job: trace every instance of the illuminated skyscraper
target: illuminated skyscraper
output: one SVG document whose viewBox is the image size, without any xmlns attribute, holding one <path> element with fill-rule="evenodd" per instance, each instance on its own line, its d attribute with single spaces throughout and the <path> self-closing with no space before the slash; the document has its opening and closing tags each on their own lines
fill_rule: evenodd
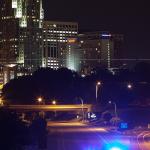
<svg viewBox="0 0 150 150">
<path fill-rule="evenodd" d="M 67 67 L 69 69 L 79 72 L 81 71 L 81 67 L 83 58 L 83 49 L 81 49 L 79 42 L 80 41 L 76 38 L 70 38 L 69 40 L 68 38 L 66 49 L 65 61 L 66 63 L 64 64 L 66 68 Z"/>
<path fill-rule="evenodd" d="M 1 27 L 0 54 L 0 60 L 1 64 L 5 65 L 6 64 L 18 64 L 19 67 L 23 67 L 31 72 L 42 66 L 42 25 L 43 17 L 42 0 L 1 0 L 1 8 L 0 12 L 1 16 L 0 21 Z"/>
<path fill-rule="evenodd" d="M 74 22 L 67 22 L 49 21 L 44 21 L 43 26 L 43 67 L 49 67 L 54 69 L 58 69 L 59 67 L 63 67 L 63 65 L 65 62 L 64 57 L 63 57 L 66 52 L 66 46 L 68 38 L 77 37 L 78 33 L 78 23 Z"/>
</svg>

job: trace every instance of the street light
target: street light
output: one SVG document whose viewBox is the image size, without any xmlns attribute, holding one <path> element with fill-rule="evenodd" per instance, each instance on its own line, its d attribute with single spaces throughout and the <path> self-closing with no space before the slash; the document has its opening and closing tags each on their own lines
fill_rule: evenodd
<svg viewBox="0 0 150 150">
<path fill-rule="evenodd" d="M 43 102 L 43 98 L 42 97 L 38 97 L 37 100 L 39 104 Z"/>
<path fill-rule="evenodd" d="M 54 100 L 52 102 L 53 105 L 56 105 L 57 102 Z"/>
<path fill-rule="evenodd" d="M 99 80 L 96 84 L 96 103 L 97 101 L 98 93 L 98 89 L 101 84 L 101 82 Z"/>
<path fill-rule="evenodd" d="M 117 112 L 117 106 L 115 102 L 109 101 L 109 104 L 114 104 L 115 115 L 116 119 L 118 117 Z"/>
<path fill-rule="evenodd" d="M 52 102 L 52 105 L 56 105 L 57 103 L 56 99 L 55 101 L 54 99 Z M 55 109 L 54 112 L 54 116 L 57 117 L 57 113 Z"/>
<path fill-rule="evenodd" d="M 128 83 L 130 84 L 127 84 L 127 88 L 130 89 L 134 88 L 133 87 L 132 84 Z"/>
</svg>

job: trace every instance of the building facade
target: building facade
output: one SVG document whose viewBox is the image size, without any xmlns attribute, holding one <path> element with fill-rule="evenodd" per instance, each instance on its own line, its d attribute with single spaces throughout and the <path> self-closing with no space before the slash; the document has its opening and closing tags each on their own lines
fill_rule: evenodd
<svg viewBox="0 0 150 150">
<path fill-rule="evenodd" d="M 83 50 L 80 45 L 78 38 L 70 38 L 69 40 L 68 38 L 66 49 L 65 56 L 67 57 L 64 57 L 65 63 L 66 64 L 62 64 L 66 66 L 65 67 L 71 70 L 73 70 L 77 72 L 80 72 L 81 70 L 83 59 Z"/>
<path fill-rule="evenodd" d="M 43 26 L 43 60 L 42 58 L 43 65 L 41 66 L 45 67 L 49 67 L 54 69 L 58 69 L 59 67 L 63 67 L 65 62 L 64 57 L 63 57 L 66 50 L 66 46 L 68 38 L 77 37 L 78 33 L 78 23 L 72 22 L 66 22 L 48 21 L 44 21 Z"/>
<path fill-rule="evenodd" d="M 17 64 L 19 68 L 23 67 L 27 69 L 30 72 L 32 72 L 37 69 L 37 68 L 42 66 L 42 23 L 44 15 L 42 7 L 42 0 L 1 0 L 1 16 L 0 20 L 1 28 L 0 53 L 0 63 L 4 65 L 11 64 Z"/>
<path fill-rule="evenodd" d="M 108 32 L 87 32 L 89 33 L 84 33 L 79 35 L 80 46 L 83 51 L 83 55 L 82 66 L 83 70 L 89 70 L 89 71 L 93 68 L 100 67 L 110 69 L 114 68 L 118 68 L 122 66 L 123 61 L 121 60 L 123 57 L 124 48 L 123 47 L 123 35 L 117 34 L 111 34 Z"/>
</svg>

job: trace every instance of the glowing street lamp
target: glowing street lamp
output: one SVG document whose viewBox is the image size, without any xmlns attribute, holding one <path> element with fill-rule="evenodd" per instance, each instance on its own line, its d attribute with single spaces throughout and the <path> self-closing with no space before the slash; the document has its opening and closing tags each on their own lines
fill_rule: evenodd
<svg viewBox="0 0 150 150">
<path fill-rule="evenodd" d="M 54 100 L 52 102 L 53 105 L 56 105 L 57 102 Z"/>
<path fill-rule="evenodd" d="M 133 87 L 132 84 L 127 84 L 127 88 L 130 89 L 134 88 Z"/>
<path fill-rule="evenodd" d="M 55 101 L 54 99 L 52 102 L 52 105 L 56 105 L 57 103 L 56 99 Z M 54 115 L 56 118 L 57 114 L 56 110 L 54 110 L 54 111 Z"/>
<path fill-rule="evenodd" d="M 96 84 L 96 103 L 97 101 L 98 93 L 98 89 L 101 84 L 101 82 L 99 80 Z"/>
<path fill-rule="evenodd" d="M 39 104 L 43 102 L 43 98 L 42 97 L 38 97 L 37 100 Z"/>
</svg>

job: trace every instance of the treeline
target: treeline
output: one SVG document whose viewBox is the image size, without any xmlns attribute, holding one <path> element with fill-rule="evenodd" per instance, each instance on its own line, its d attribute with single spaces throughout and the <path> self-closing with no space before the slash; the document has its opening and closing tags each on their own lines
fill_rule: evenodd
<svg viewBox="0 0 150 150">
<path fill-rule="evenodd" d="M 40 96 L 43 98 L 46 104 L 50 104 L 53 99 L 56 99 L 58 104 L 81 104 L 80 98 L 84 99 L 84 103 L 96 103 L 95 97 L 96 91 L 96 82 L 100 80 L 102 84 L 99 86 L 98 95 L 98 102 L 104 105 L 108 103 L 109 100 L 114 101 L 120 105 L 126 106 L 126 105 L 134 103 L 149 103 L 150 93 L 150 65 L 147 63 L 138 63 L 132 70 L 126 69 L 119 70 L 116 74 L 111 73 L 110 71 L 99 68 L 95 69 L 91 75 L 84 77 L 82 77 L 75 72 L 72 71 L 65 68 L 60 68 L 62 69 L 55 70 L 48 68 L 42 68 L 34 72 L 32 76 L 23 76 L 16 79 L 12 80 L 4 86 L 3 91 L 3 96 L 9 103 L 18 104 L 34 104 L 37 102 L 37 98 Z M 133 87 L 130 89 L 126 86 L 130 83 Z"/>
</svg>

